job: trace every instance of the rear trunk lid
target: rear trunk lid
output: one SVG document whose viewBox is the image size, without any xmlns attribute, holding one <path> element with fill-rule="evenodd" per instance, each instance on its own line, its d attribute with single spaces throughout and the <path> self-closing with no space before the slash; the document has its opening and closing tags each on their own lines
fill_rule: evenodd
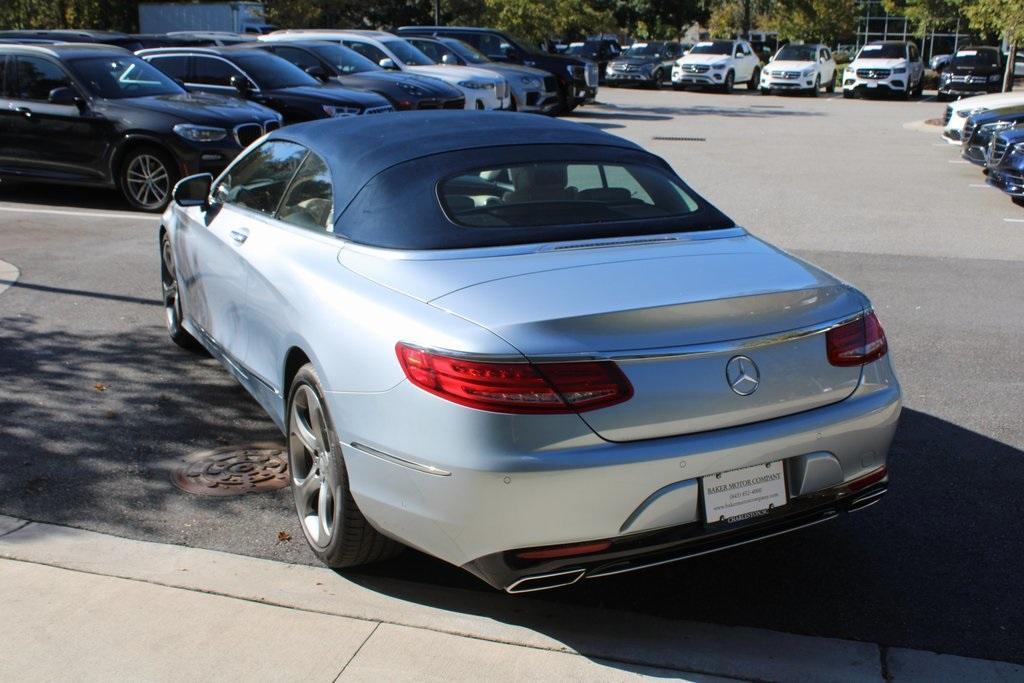
<svg viewBox="0 0 1024 683">
<path fill-rule="evenodd" d="M 583 413 L 582 418 L 602 437 L 611 441 L 629 441 L 706 431 L 780 417 L 841 401 L 852 393 L 860 380 L 860 367 L 833 367 L 827 360 L 823 328 L 864 311 L 864 297 L 831 276 L 748 235 L 734 238 L 632 247 L 594 249 L 453 261 L 392 262 L 388 268 L 375 268 L 376 278 L 493 331 L 534 361 L 593 357 L 614 359 L 633 385 L 635 396 L 622 404 Z M 734 362 L 731 375 L 726 366 L 739 355 L 749 360 Z"/>
</svg>

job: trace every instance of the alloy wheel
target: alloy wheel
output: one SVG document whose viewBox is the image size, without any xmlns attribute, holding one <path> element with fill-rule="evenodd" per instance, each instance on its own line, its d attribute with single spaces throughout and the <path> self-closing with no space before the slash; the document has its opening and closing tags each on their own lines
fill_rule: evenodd
<svg viewBox="0 0 1024 683">
<path fill-rule="evenodd" d="M 329 545 L 334 535 L 335 509 L 338 504 L 339 476 L 335 461 L 335 454 L 323 405 L 319 396 L 311 385 L 303 384 L 295 391 L 289 416 L 288 449 L 294 499 L 300 520 L 310 543 L 319 548 L 324 548 Z"/>
<path fill-rule="evenodd" d="M 161 160 L 152 154 L 141 153 L 131 159 L 125 171 L 125 178 L 126 188 L 132 199 L 140 206 L 148 208 L 155 208 L 163 205 L 170 193 L 170 173 Z"/>
<path fill-rule="evenodd" d="M 169 239 L 163 238 L 162 253 L 163 266 L 161 280 L 166 321 L 169 330 L 174 331 L 179 327 L 183 317 L 181 307 L 175 269 L 173 263 L 173 256 Z"/>
</svg>

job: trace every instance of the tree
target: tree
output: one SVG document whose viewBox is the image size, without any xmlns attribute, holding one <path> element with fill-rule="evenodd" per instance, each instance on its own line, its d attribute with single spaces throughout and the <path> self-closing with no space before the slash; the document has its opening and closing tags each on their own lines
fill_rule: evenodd
<svg viewBox="0 0 1024 683">
<path fill-rule="evenodd" d="M 961 0 L 962 11 L 974 29 L 998 34 L 1009 44 L 1009 54 L 1003 84 L 1003 90 L 1008 91 L 1012 89 L 1015 59 L 1018 44 L 1024 40 L 1024 0 Z"/>
<path fill-rule="evenodd" d="M 885 10 L 891 14 L 906 17 L 915 27 L 915 34 L 920 37 L 943 26 L 948 23 L 950 19 L 958 14 L 957 0 L 883 0 L 882 4 Z"/>
<path fill-rule="evenodd" d="M 781 38 L 792 40 L 817 41 L 833 45 L 843 38 L 851 35 L 856 31 L 857 13 L 858 9 L 856 0 L 774 0 L 766 25 L 779 33 Z"/>
</svg>

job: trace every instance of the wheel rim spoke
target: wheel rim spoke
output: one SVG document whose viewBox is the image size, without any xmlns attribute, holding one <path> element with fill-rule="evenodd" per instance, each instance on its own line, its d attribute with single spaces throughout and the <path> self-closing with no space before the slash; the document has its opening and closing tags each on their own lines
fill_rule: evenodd
<svg viewBox="0 0 1024 683">
<path fill-rule="evenodd" d="M 318 526 L 319 538 L 325 543 L 330 540 L 332 534 L 333 524 L 333 495 L 329 483 L 324 479 L 321 483 L 318 495 L 317 508 Z"/>
</svg>

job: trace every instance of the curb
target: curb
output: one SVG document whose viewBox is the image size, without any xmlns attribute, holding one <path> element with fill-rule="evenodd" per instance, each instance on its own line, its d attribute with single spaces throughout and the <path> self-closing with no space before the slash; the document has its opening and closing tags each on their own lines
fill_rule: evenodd
<svg viewBox="0 0 1024 683">
<path fill-rule="evenodd" d="M 19 269 L 12 264 L 2 260 L 0 260 L 0 293 L 2 293 L 10 287 L 16 282 L 20 275 Z"/>
<path fill-rule="evenodd" d="M 0 516 L 0 558 L 312 612 L 468 638 L 502 645 L 582 655 L 593 662 L 608 661 L 613 666 L 649 667 L 672 672 L 759 681 L 963 680 L 1019 680 L 1024 674 L 1024 666 L 909 650 L 883 648 L 874 644 L 740 627 L 682 621 L 591 608 L 559 606 L 555 614 L 549 604 L 534 599 L 430 586 L 363 575 L 342 576 L 326 568 L 310 567 L 193 548 L 126 539 L 100 533 Z"/>
</svg>

